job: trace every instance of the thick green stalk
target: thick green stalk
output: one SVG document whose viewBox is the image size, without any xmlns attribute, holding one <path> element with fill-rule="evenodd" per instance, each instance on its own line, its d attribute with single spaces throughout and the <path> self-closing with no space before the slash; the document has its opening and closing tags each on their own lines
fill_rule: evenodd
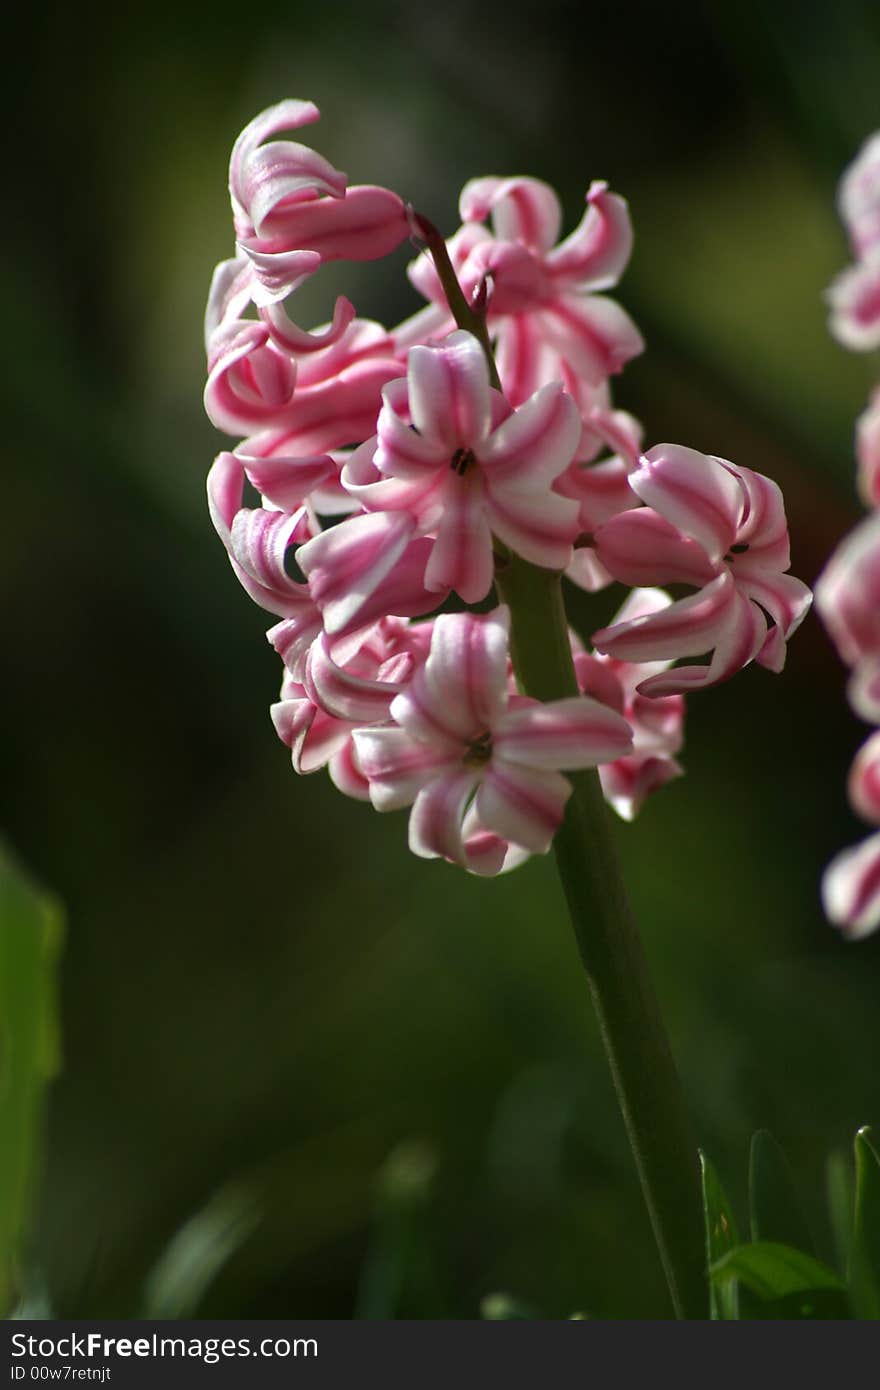
<svg viewBox="0 0 880 1390">
<path fill-rule="evenodd" d="M 681 1087 L 635 923 L 630 910 L 597 772 L 569 773 L 574 789 L 553 846 L 581 958 L 585 967 L 615 1085 L 676 1314 L 680 1318 L 707 1318 L 707 1292 L 697 1151 L 690 1134 Z M 497 571 L 497 588 L 511 610 L 513 659 L 518 678 L 526 694 L 545 701 L 579 693 L 570 649 L 559 575 L 513 557 Z"/>
<path fill-rule="evenodd" d="M 690 1133 L 681 1087 L 635 923 L 630 910 L 597 772 L 569 773 L 574 789 L 553 846 L 581 958 L 586 971 L 614 1081 L 676 1315 L 688 1319 L 707 1319 L 708 1304 L 698 1152 Z M 505 551 L 496 568 L 496 587 L 511 613 L 513 662 L 519 682 L 526 693 L 543 702 L 578 694 L 559 574 L 532 565 Z M 431 253 L 457 326 L 473 333 L 483 347 L 493 386 L 501 389 L 482 302 L 468 303 L 461 289 L 441 234 L 429 220 L 413 212 L 412 225 Z"/>
</svg>

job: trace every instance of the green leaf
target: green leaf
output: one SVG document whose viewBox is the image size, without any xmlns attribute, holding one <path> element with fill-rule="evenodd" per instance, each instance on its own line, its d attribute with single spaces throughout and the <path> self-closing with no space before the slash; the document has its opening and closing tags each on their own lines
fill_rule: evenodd
<svg viewBox="0 0 880 1390">
<path fill-rule="evenodd" d="M 709 1158 L 701 1150 L 700 1155 L 707 1262 L 710 1269 L 739 1244 L 735 1218 L 720 1181 L 717 1171 Z M 714 1320 L 735 1320 L 739 1319 L 738 1292 L 735 1282 L 728 1282 L 717 1288 L 714 1282 L 710 1282 L 710 1317 Z"/>
<path fill-rule="evenodd" d="M 177 1231 L 153 1268 L 145 1284 L 141 1317 L 153 1320 L 193 1318 L 203 1296 L 232 1255 L 241 1247 L 257 1226 L 259 1217 L 256 1201 L 250 1191 L 233 1185 L 222 1189 Z"/>
<path fill-rule="evenodd" d="M 751 1236 L 753 1242 L 774 1242 L 791 1246 L 810 1253 L 815 1253 L 814 1244 L 797 1196 L 789 1163 L 781 1147 L 767 1130 L 759 1130 L 753 1136 L 750 1153 L 749 1183 Z"/>
<path fill-rule="evenodd" d="M 880 1156 L 872 1141 L 871 1130 L 867 1127 L 859 1130 L 855 1140 L 855 1205 L 849 1276 L 850 1290 L 854 1316 L 859 1319 L 880 1320 Z"/>
<path fill-rule="evenodd" d="M 760 1242 L 738 1246 L 710 1267 L 710 1278 L 720 1289 L 733 1280 L 737 1280 L 760 1298 L 766 1300 L 778 1300 L 800 1295 L 811 1295 L 819 1291 L 844 1292 L 845 1286 L 836 1273 L 805 1252 L 777 1242 Z"/>
<path fill-rule="evenodd" d="M 58 1069 L 60 1056 L 56 978 L 62 931 L 62 915 L 58 904 L 31 884 L 0 843 L 0 1314 L 8 1313 L 20 1282 L 20 1265 L 29 1222 L 32 1195 L 41 1165 L 44 1106 L 47 1083 Z"/>
</svg>

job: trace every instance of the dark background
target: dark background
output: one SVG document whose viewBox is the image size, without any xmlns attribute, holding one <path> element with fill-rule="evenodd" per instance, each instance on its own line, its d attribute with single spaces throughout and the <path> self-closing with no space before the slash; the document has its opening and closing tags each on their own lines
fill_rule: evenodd
<svg viewBox="0 0 880 1390">
<path fill-rule="evenodd" d="M 232 138 L 255 112 L 286 95 L 316 99 L 325 114 L 314 143 L 355 181 L 391 184 L 451 233 L 461 183 L 482 173 L 535 173 L 558 185 L 571 227 L 593 176 L 629 197 L 638 239 L 620 294 L 650 345 L 619 382 L 617 400 L 645 420 L 648 440 L 676 439 L 774 475 L 787 493 L 796 574 L 810 581 L 856 515 L 851 430 L 878 366 L 841 351 L 827 335 L 821 292 L 848 255 L 832 202 L 838 172 L 880 120 L 880 13 L 873 3 L 616 5 L 503 3 L 180 5 L 161 0 L 147 7 L 38 6 L 6 56 L 7 208 L 3 254 L 7 406 L 3 586 L 9 706 L 3 755 L 10 841 L 31 870 L 64 900 L 70 921 L 62 987 L 66 1068 L 53 1093 L 37 1249 L 59 1315 L 78 1317 L 136 1312 L 146 1272 L 179 1224 L 228 1183 L 257 1207 L 254 1229 L 197 1307 L 204 1316 L 477 1316 L 483 1295 L 512 1290 L 549 1316 L 664 1317 L 665 1293 L 550 860 L 488 884 L 407 855 L 404 822 L 340 798 L 323 774 L 297 781 L 267 719 L 279 669 L 261 634 L 268 622 L 237 587 L 206 516 L 203 478 L 221 441 L 202 415 L 201 317 L 212 265 L 233 250 L 224 174 Z M 880 940 L 846 946 L 823 921 L 816 894 L 823 863 L 862 832 L 845 807 L 844 770 L 863 733 L 844 705 L 842 671 L 815 618 L 807 619 L 781 678 L 755 668 L 690 702 L 685 779 L 664 791 L 618 839 L 700 1139 L 742 1201 L 749 1132 L 765 1124 L 786 1144 L 823 1248 L 825 1157 L 880 1112 L 876 1057 Z M 317 323 L 343 283 L 362 312 L 392 323 L 419 306 L 403 275 L 406 250 L 385 264 L 316 277 L 297 301 Z"/>
</svg>

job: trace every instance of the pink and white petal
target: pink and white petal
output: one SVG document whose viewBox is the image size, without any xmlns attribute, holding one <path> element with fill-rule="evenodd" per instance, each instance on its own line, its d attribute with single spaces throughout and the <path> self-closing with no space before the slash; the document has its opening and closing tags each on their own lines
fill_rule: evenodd
<svg viewBox="0 0 880 1390">
<path fill-rule="evenodd" d="M 587 465 L 573 464 L 555 481 L 554 489 L 566 497 L 574 498 L 579 503 L 579 524 L 582 532 L 589 535 L 599 526 L 623 511 L 634 510 L 642 504 L 629 485 L 629 469 L 627 463 L 618 456 L 600 463 Z"/>
<path fill-rule="evenodd" d="M 448 306 L 443 288 L 430 254 L 425 250 L 407 266 L 407 275 L 414 288 L 428 300 L 441 307 L 448 314 Z M 446 243 L 448 253 L 454 268 L 458 273 L 475 246 L 482 242 L 492 240 L 491 233 L 484 227 L 472 224 L 465 224 Z"/>
<path fill-rule="evenodd" d="M 455 321 L 444 304 L 436 304 L 430 303 L 390 331 L 395 350 L 404 355 L 414 345 L 424 345 L 437 346 L 441 340 L 455 329 Z"/>
<path fill-rule="evenodd" d="M 478 603 L 490 592 L 494 577 L 494 557 L 491 533 L 481 490 L 464 480 L 444 490 L 444 507 L 436 529 L 436 537 L 424 575 L 425 586 L 429 591 L 438 592 L 454 591 L 467 603 Z"/>
<path fill-rule="evenodd" d="M 825 872 L 822 882 L 822 897 L 826 916 L 850 939 L 858 939 L 868 935 L 880 926 L 880 833 L 876 833 L 855 846 L 842 851 L 831 862 Z"/>
<path fill-rule="evenodd" d="M 553 492 L 535 493 L 521 491 L 517 487 L 490 487 L 487 502 L 487 514 L 492 531 L 521 557 L 543 568 L 564 571 L 573 559 L 572 545 L 579 531 L 577 503 Z"/>
<path fill-rule="evenodd" d="M 213 273 L 205 315 L 205 340 L 206 352 L 210 353 L 210 345 L 215 332 L 225 323 L 240 320 L 251 301 L 251 292 L 253 281 L 253 270 L 247 258 L 240 256 L 218 263 Z"/>
<path fill-rule="evenodd" d="M 514 845 L 482 827 L 474 802 L 466 810 L 462 826 L 462 836 L 466 866 L 469 872 L 484 877 L 496 876 L 503 872 L 508 872 L 528 859 L 528 851 Z"/>
<path fill-rule="evenodd" d="M 546 269 L 561 288 L 588 291 L 604 290 L 615 285 L 623 272 L 631 254 L 633 235 L 627 202 L 622 198 L 609 192 L 607 183 L 594 180 L 586 196 L 587 210 L 580 224 L 562 243 L 549 252 L 545 261 Z"/>
<path fill-rule="evenodd" d="M 766 638 L 766 621 L 758 607 L 737 592 L 730 614 L 724 623 L 708 665 L 676 667 L 640 682 L 636 689 L 640 694 L 654 698 L 681 694 L 720 683 L 735 674 L 756 657 Z"/>
<path fill-rule="evenodd" d="M 254 156 L 265 140 L 284 131 L 299 129 L 320 119 L 319 109 L 313 102 L 294 99 L 287 99 L 265 110 L 248 123 L 235 142 L 230 159 L 229 184 L 233 202 L 243 209 L 249 206 L 261 182 L 268 182 L 265 168 L 254 168 Z M 323 173 L 329 191 L 341 196 L 345 189 L 345 176 L 340 174 L 313 152 L 309 151 L 317 161 L 326 166 Z M 293 149 L 304 149 L 300 145 Z"/>
<path fill-rule="evenodd" d="M 790 545 L 782 491 L 772 479 L 744 467 L 736 467 L 719 458 L 718 461 L 742 483 L 746 497 L 746 504 L 736 538 L 736 551 L 731 562 L 737 572 L 750 573 L 757 569 L 788 570 L 790 563 Z"/>
<path fill-rule="evenodd" d="M 320 612 L 309 598 L 296 614 L 285 619 L 268 630 L 266 636 L 270 644 L 283 661 L 287 670 L 295 681 L 302 682 L 305 670 L 305 663 L 310 647 L 322 630 Z"/>
<path fill-rule="evenodd" d="M 595 529 L 593 539 L 598 559 L 614 578 L 634 588 L 674 583 L 702 586 L 712 581 L 718 572 L 700 545 L 685 536 L 670 522 L 649 507 L 619 513 Z"/>
<path fill-rule="evenodd" d="M 629 315 L 614 301 L 598 295 L 579 296 L 566 293 L 544 308 L 541 316 L 549 337 L 563 358 L 567 359 L 576 373 L 582 375 L 593 385 L 620 371 L 626 364 L 644 350 L 644 340 Z"/>
<path fill-rule="evenodd" d="M 495 236 L 504 241 L 519 241 L 536 252 L 548 252 L 557 241 L 561 224 L 561 211 L 558 198 L 552 187 L 542 181 L 529 177 L 496 177 L 489 176 L 470 180 L 463 188 L 459 202 L 459 212 L 464 223 L 485 222 L 491 215 Z"/>
<path fill-rule="evenodd" d="M 462 837 L 462 824 L 465 810 L 479 779 L 479 771 L 460 767 L 435 779 L 417 794 L 410 814 L 408 836 L 409 848 L 414 854 L 424 858 L 442 857 L 450 862 L 465 866 L 466 858 Z"/>
<path fill-rule="evenodd" d="M 853 665 L 864 657 L 880 653 L 880 510 L 866 517 L 841 542 L 826 565 L 815 586 L 816 607 L 844 663 Z"/>
<path fill-rule="evenodd" d="M 309 455 L 329 452 L 366 439 L 375 433 L 382 388 L 401 371 L 398 363 L 391 359 L 368 357 L 343 370 L 336 376 L 307 389 L 297 389 L 291 403 L 277 421 L 277 427 L 249 441 L 249 452 Z"/>
<path fill-rule="evenodd" d="M 441 614 L 434 622 L 429 657 L 409 689 L 417 695 L 423 707 L 438 726 L 452 731 L 461 740 L 469 740 L 492 728 L 507 707 L 507 679 L 509 655 L 509 611 L 501 605 L 491 613 L 483 615 L 467 613 Z M 398 719 L 396 701 L 391 712 Z"/>
<path fill-rule="evenodd" d="M 496 365 L 505 395 L 514 407 L 526 402 L 546 381 L 545 369 L 547 354 L 542 338 L 540 315 L 523 313 L 502 317 L 494 321 L 490 315 L 490 332 L 494 336 Z M 561 374 L 558 369 L 548 374 L 555 377 Z"/>
<path fill-rule="evenodd" d="M 348 188 L 344 197 L 319 198 L 297 202 L 277 209 L 275 215 L 263 225 L 266 234 L 281 239 L 291 246 L 317 252 L 322 262 L 336 260 L 369 261 L 383 257 L 396 249 L 411 233 L 404 203 L 397 194 L 386 188 L 372 185 L 359 185 Z"/>
<path fill-rule="evenodd" d="M 571 463 L 580 439 L 581 423 L 575 403 L 558 382 L 551 382 L 539 390 L 496 428 L 479 451 L 480 462 L 493 488 L 513 486 L 532 493 L 548 487 Z"/>
<path fill-rule="evenodd" d="M 571 560 L 565 569 L 566 577 L 577 586 L 590 593 L 598 592 L 613 582 L 613 577 L 601 563 L 592 548 L 584 546 L 574 550 Z"/>
<path fill-rule="evenodd" d="M 238 253 L 248 260 L 252 273 L 251 298 L 258 307 L 273 305 L 297 289 L 321 267 L 321 257 L 317 252 L 298 248 L 292 249 L 278 243 L 265 241 L 254 237 L 242 238 L 236 243 Z"/>
<path fill-rule="evenodd" d="M 632 821 L 649 795 L 683 774 L 684 770 L 678 762 L 668 757 L 649 756 L 626 758 L 600 767 L 599 775 L 605 799 L 625 822 Z"/>
<path fill-rule="evenodd" d="M 476 797 L 476 812 L 484 826 L 501 837 L 533 853 L 547 853 L 564 816 L 565 806 L 572 790 L 571 784 L 558 772 L 522 766 L 495 755 L 485 772 Z"/>
<path fill-rule="evenodd" d="M 880 730 L 871 735 L 858 751 L 849 774 L 847 787 L 850 803 L 857 814 L 869 822 L 880 825 Z"/>
<path fill-rule="evenodd" d="M 325 351 L 340 342 L 348 331 L 355 318 L 355 306 L 344 296 L 338 296 L 335 303 L 332 321 L 326 328 L 312 332 L 304 330 L 292 321 L 284 305 L 278 302 L 260 305 L 260 317 L 266 325 L 272 340 L 277 346 L 289 353 L 306 354 Z"/>
<path fill-rule="evenodd" d="M 234 516 L 230 530 L 230 553 L 238 565 L 259 584 L 271 590 L 281 592 L 290 589 L 300 594 L 305 587 L 288 575 L 285 565 L 286 552 L 310 535 L 308 516 L 305 508 L 289 513 L 274 510 L 242 508 Z"/>
<path fill-rule="evenodd" d="M 349 738 L 343 746 L 329 759 L 328 770 L 331 780 L 338 790 L 351 798 L 366 802 L 370 801 L 369 781 L 363 776 L 358 763 L 353 739 Z"/>
<path fill-rule="evenodd" d="M 278 736 L 291 750 L 294 769 L 299 775 L 307 775 L 320 769 L 343 747 L 350 737 L 351 725 L 338 720 L 317 709 L 307 697 L 278 702 L 270 707 L 270 713 Z"/>
<path fill-rule="evenodd" d="M 378 811 L 394 810 L 411 804 L 420 791 L 443 774 L 458 771 L 461 766 L 460 757 L 451 757 L 447 750 L 413 739 L 403 729 L 393 727 L 357 728 L 352 733 L 358 765 L 370 784 L 370 799 Z"/>
<path fill-rule="evenodd" d="M 711 561 L 717 563 L 725 556 L 736 538 L 746 503 L 744 488 L 740 481 L 717 460 L 688 447 L 672 444 L 654 446 L 642 456 L 639 467 L 630 477 L 631 488 L 648 506 L 664 517 L 684 535 L 693 539 L 703 548 Z"/>
<path fill-rule="evenodd" d="M 880 346 L 880 248 L 875 248 L 869 258 L 843 271 L 832 283 L 826 295 L 831 311 L 829 326 L 831 332 L 843 346 L 855 351 L 872 351 Z"/>
<path fill-rule="evenodd" d="M 487 436 L 491 421 L 488 370 L 482 347 L 472 334 L 458 330 L 438 348 L 415 346 L 409 351 L 408 366 L 409 402 L 413 426 L 424 438 L 448 448 L 450 455 L 459 447 L 477 448 Z"/>
<path fill-rule="evenodd" d="M 880 656 L 866 656 L 855 665 L 847 687 L 847 697 L 851 708 L 856 715 L 869 723 L 880 724 Z"/>
<path fill-rule="evenodd" d="M 413 522 L 404 512 L 384 512 L 351 517 L 323 532 L 299 548 L 295 558 L 308 579 L 312 597 L 322 612 L 326 631 L 331 634 L 341 631 L 357 618 L 367 601 L 401 558 L 412 536 Z"/>
<path fill-rule="evenodd" d="M 305 690 L 314 703 L 328 714 L 355 724 L 369 724 L 388 720 L 391 700 L 400 692 L 400 685 L 360 677 L 334 662 L 331 655 L 327 638 L 322 636 L 312 646 L 305 666 L 304 679 Z"/>
<path fill-rule="evenodd" d="M 204 393 L 205 410 L 214 425 L 228 434 L 240 434 L 264 427 L 292 402 L 296 380 L 296 366 L 291 360 L 268 343 L 268 335 L 262 324 L 243 321 L 233 321 L 216 331 L 210 343 L 209 374 Z"/>
<path fill-rule="evenodd" d="M 600 702 L 623 716 L 625 707 L 625 696 L 623 687 L 618 677 L 619 664 L 588 653 L 582 650 L 573 650 L 573 659 L 578 686 L 582 694 Z"/>
<path fill-rule="evenodd" d="M 506 761 L 531 767 L 560 771 L 571 771 L 591 767 L 628 755 L 632 750 L 632 730 L 623 716 L 605 704 L 585 696 L 575 696 L 542 704 L 537 702 L 508 711 L 495 725 L 492 732 L 493 752 Z"/>
<path fill-rule="evenodd" d="M 326 454 L 309 457 L 290 457 L 276 456 L 264 458 L 245 453 L 246 443 L 236 451 L 248 480 L 271 505 L 284 511 L 293 512 L 301 508 L 305 500 L 314 490 L 337 476 L 337 469 L 333 459 Z"/>
<path fill-rule="evenodd" d="M 856 452 L 858 464 L 858 484 L 860 496 L 865 505 L 870 508 L 880 508 L 880 390 L 875 390 L 868 407 L 858 418 L 856 426 Z"/>
<path fill-rule="evenodd" d="M 715 648 L 732 622 L 744 620 L 744 610 L 753 606 L 737 595 L 732 577 L 726 570 L 703 589 L 673 603 L 661 610 L 601 629 L 592 635 L 592 644 L 597 650 L 618 660 L 639 662 L 665 660 L 701 654 Z"/>
<path fill-rule="evenodd" d="M 874 248 L 880 246 L 880 131 L 869 137 L 841 178 L 838 193 L 838 209 L 849 234 L 856 255 L 861 258 L 867 257 Z"/>
<path fill-rule="evenodd" d="M 735 566 L 733 572 L 739 590 L 760 605 L 773 620 L 774 625 L 768 633 L 764 644 L 756 659 L 761 664 L 778 674 L 783 668 L 786 654 L 786 643 L 805 617 L 812 603 L 812 594 L 808 587 L 793 576 L 770 571 L 756 572 L 745 579 L 741 578 Z"/>
</svg>

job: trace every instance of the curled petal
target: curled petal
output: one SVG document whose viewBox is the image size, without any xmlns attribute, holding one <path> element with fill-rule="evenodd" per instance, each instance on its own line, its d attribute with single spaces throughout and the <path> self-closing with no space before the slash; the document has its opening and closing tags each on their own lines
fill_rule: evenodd
<svg viewBox="0 0 880 1390">
<path fill-rule="evenodd" d="M 463 482 L 444 491 L 444 507 L 424 576 L 426 589 L 437 592 L 455 591 L 466 603 L 476 603 L 485 598 L 491 588 L 494 576 L 494 561 L 491 533 L 480 488 Z"/>
<path fill-rule="evenodd" d="M 484 222 L 491 216 L 495 235 L 505 241 L 518 241 L 537 252 L 548 252 L 558 238 L 561 222 L 561 211 L 556 193 L 548 184 L 530 177 L 488 177 L 472 179 L 464 187 L 460 196 L 459 211 L 463 223 Z"/>
<path fill-rule="evenodd" d="M 737 532 L 735 551 L 730 562 L 738 575 L 771 569 L 781 571 L 788 570 L 790 563 L 790 543 L 782 493 L 777 484 L 771 479 L 750 469 L 739 467 L 717 460 L 739 480 L 745 492 L 745 505 L 741 522 Z"/>
<path fill-rule="evenodd" d="M 353 738 L 348 738 L 343 746 L 329 760 L 328 769 L 331 780 L 338 790 L 351 798 L 367 802 L 370 800 L 369 783 L 360 770 Z"/>
<path fill-rule="evenodd" d="M 274 301 L 260 307 L 260 317 L 266 325 L 273 343 L 285 351 L 291 353 L 310 353 L 322 351 L 338 343 L 348 331 L 355 317 L 355 307 L 345 296 L 339 296 L 336 301 L 332 321 L 327 328 L 317 332 L 309 332 L 301 328 L 292 321 L 283 305 Z"/>
<path fill-rule="evenodd" d="M 259 584 L 271 590 L 282 593 L 289 588 L 297 597 L 302 591 L 303 586 L 290 578 L 285 567 L 285 559 L 289 549 L 309 534 L 308 521 L 304 508 L 292 514 L 273 510 L 242 508 L 235 514 L 230 531 L 230 552 L 237 564 Z"/>
<path fill-rule="evenodd" d="M 368 679 L 355 674 L 336 663 L 332 658 L 327 637 L 321 637 L 313 644 L 306 664 L 304 686 L 311 699 L 327 713 L 356 724 L 376 723 L 387 719 L 391 701 L 400 690 L 400 684 Z"/>
<path fill-rule="evenodd" d="M 594 530 L 594 543 L 598 559 L 612 576 L 625 584 L 639 587 L 673 583 L 682 583 L 700 586 L 711 581 L 716 572 L 704 550 L 698 543 L 683 536 L 675 526 L 650 508 L 643 507 L 616 515 Z"/>
<path fill-rule="evenodd" d="M 267 455 L 304 456 L 324 453 L 364 440 L 375 432 L 382 387 L 401 370 L 396 361 L 378 357 L 368 357 L 339 371 L 338 375 L 296 392 L 289 406 L 277 417 L 275 426 L 247 441 L 248 455 Z"/>
<path fill-rule="evenodd" d="M 736 592 L 732 576 L 725 571 L 699 592 L 679 600 L 656 612 L 646 614 L 595 632 L 592 638 L 593 646 L 599 651 L 620 660 L 637 662 L 675 659 L 679 657 L 701 654 L 712 649 L 719 640 L 736 608 Z"/>
<path fill-rule="evenodd" d="M 278 142 L 268 145 L 262 143 L 285 130 L 294 130 L 316 122 L 321 114 L 313 102 L 287 99 L 262 112 L 247 125 L 235 142 L 230 160 L 229 183 L 234 210 L 258 230 L 264 218 L 284 199 L 325 193 L 339 198 L 345 194 L 346 178 L 317 153 L 304 146 L 290 142 Z"/>
<path fill-rule="evenodd" d="M 638 508 L 641 502 L 629 486 L 629 467 L 622 458 L 615 457 L 601 463 L 588 465 L 573 464 L 556 482 L 556 491 L 576 500 L 579 508 L 578 515 L 580 530 L 589 536 L 600 525 L 622 512 Z"/>
<path fill-rule="evenodd" d="M 493 731 L 493 750 L 504 760 L 528 766 L 560 771 L 587 768 L 625 756 L 632 751 L 632 730 L 622 715 L 599 701 L 581 695 L 544 704 L 536 703 L 509 710 L 498 722 Z"/>
<path fill-rule="evenodd" d="M 827 298 L 831 311 L 829 326 L 831 332 L 843 346 L 855 351 L 871 351 L 880 346 L 880 247 L 874 247 L 870 259 L 848 268 L 835 279 L 827 292 Z"/>
<path fill-rule="evenodd" d="M 673 696 L 717 684 L 731 677 L 756 657 L 766 637 L 766 623 L 759 609 L 735 590 L 730 611 L 717 634 L 717 639 L 709 665 L 676 667 L 640 682 L 637 688 L 638 693 L 652 698 Z"/>
<path fill-rule="evenodd" d="M 737 478 L 717 460 L 686 447 L 672 444 L 657 445 L 643 455 L 639 467 L 630 477 L 630 484 L 636 494 L 651 508 L 665 518 L 685 536 L 694 540 L 703 548 L 711 562 L 716 563 L 723 558 L 736 538 L 745 503 L 744 489 Z"/>
<path fill-rule="evenodd" d="M 413 523 L 405 513 L 375 513 L 349 518 L 312 539 L 297 550 L 297 561 L 309 580 L 312 596 L 323 613 L 325 630 L 330 633 L 341 631 L 357 617 L 365 603 L 403 555 L 413 531 Z"/>
<path fill-rule="evenodd" d="M 278 736 L 291 750 L 294 769 L 299 775 L 307 775 L 325 766 L 331 758 L 341 750 L 349 740 L 351 727 L 319 710 L 305 695 L 295 698 L 282 700 L 270 707 L 270 714 Z"/>
<path fill-rule="evenodd" d="M 268 342 L 268 333 L 261 323 L 237 321 L 216 331 L 211 342 L 210 370 L 204 393 L 205 412 L 217 428 L 232 435 L 247 433 L 266 425 L 292 402 L 296 380 L 296 365 Z"/>
<path fill-rule="evenodd" d="M 616 285 L 631 255 L 633 236 L 627 203 L 624 199 L 609 192 L 607 182 L 594 181 L 587 194 L 587 210 L 579 226 L 546 257 L 546 267 L 558 285 L 585 291 L 603 290 Z"/>
<path fill-rule="evenodd" d="M 564 816 L 565 806 L 572 789 L 567 779 L 559 772 L 522 766 L 495 756 L 477 791 L 476 811 L 483 825 L 501 837 L 533 853 L 546 853 Z"/>
<path fill-rule="evenodd" d="M 874 732 L 858 752 L 851 768 L 848 781 L 848 795 L 853 808 L 864 820 L 880 825 L 880 732 Z"/>
<path fill-rule="evenodd" d="M 241 461 L 232 453 L 225 452 L 218 455 L 210 471 L 207 482 L 209 510 L 212 521 L 227 551 L 233 570 L 246 591 L 257 604 L 281 617 L 294 617 L 314 608 L 306 586 L 298 584 L 281 571 L 277 562 L 278 551 L 274 550 L 274 559 L 267 559 L 266 568 L 262 568 L 259 559 L 261 543 L 247 532 L 247 521 L 240 522 L 234 539 L 233 532 L 241 509 L 244 475 Z M 288 532 L 284 531 L 285 518 L 282 513 L 263 513 L 263 519 L 282 518 L 282 529 L 269 539 L 272 531 L 267 531 L 266 536 L 269 551 L 283 541 L 291 544 L 307 524 L 306 514 L 299 512 L 294 520 L 287 518 Z M 259 519 L 254 525 L 256 532 L 262 523 Z M 263 582 L 271 576 L 273 583 Z"/>
<path fill-rule="evenodd" d="M 303 603 L 295 614 L 272 627 L 266 634 L 267 640 L 281 658 L 294 681 L 301 683 L 304 676 L 306 659 L 311 646 L 322 630 L 321 616 L 316 606 L 310 600 Z"/>
<path fill-rule="evenodd" d="M 683 775 L 684 769 L 673 757 L 652 756 L 624 758 L 599 767 L 599 775 L 605 799 L 624 821 L 630 822 L 634 819 L 647 797 L 671 781 Z"/>
<path fill-rule="evenodd" d="M 309 494 L 337 477 L 337 467 L 332 458 L 327 454 L 308 457 L 295 457 L 273 456 L 265 458 L 245 453 L 246 445 L 236 451 L 248 480 L 272 506 L 287 512 L 299 511 Z"/>
<path fill-rule="evenodd" d="M 409 846 L 412 852 L 423 858 L 442 857 L 453 863 L 465 865 L 466 860 L 462 837 L 462 824 L 467 804 L 473 793 L 479 779 L 477 770 L 460 767 L 439 777 L 417 793 L 409 819 Z"/>
<path fill-rule="evenodd" d="M 792 575 L 770 571 L 757 571 L 742 579 L 734 568 L 734 574 L 739 590 L 760 605 L 774 622 L 756 659 L 760 664 L 777 673 L 783 669 L 786 653 L 786 642 L 804 619 L 812 603 L 812 594 L 808 587 Z"/>
<path fill-rule="evenodd" d="M 462 838 L 466 866 L 469 872 L 486 877 L 509 871 L 522 863 L 529 857 L 528 852 L 487 830 L 480 822 L 475 806 L 472 802 L 465 813 L 462 829 Z"/>
<path fill-rule="evenodd" d="M 318 252 L 297 248 L 292 249 L 283 245 L 262 242 L 254 237 L 237 241 L 237 251 L 249 262 L 252 274 L 251 297 L 257 306 L 270 306 L 285 298 L 299 287 L 319 269 L 322 260 Z"/>
<path fill-rule="evenodd" d="M 880 833 L 876 833 L 857 845 L 839 853 L 825 871 L 822 882 L 822 895 L 825 912 L 831 922 L 840 927 L 844 935 L 851 939 L 858 939 L 872 933 L 880 924 Z"/>
<path fill-rule="evenodd" d="M 248 260 L 240 255 L 235 258 L 218 263 L 213 273 L 205 315 L 205 338 L 206 352 L 211 355 L 211 341 L 217 329 L 225 323 L 240 320 L 250 303 L 253 280 L 253 270 Z"/>
<path fill-rule="evenodd" d="M 298 201 L 279 209 L 272 220 L 270 236 L 287 246 L 317 253 L 322 262 L 337 260 L 369 261 L 383 257 L 397 248 L 410 234 L 404 202 L 389 189 L 371 185 L 359 185 L 348 188 L 343 197 L 327 197 Z"/>
</svg>

